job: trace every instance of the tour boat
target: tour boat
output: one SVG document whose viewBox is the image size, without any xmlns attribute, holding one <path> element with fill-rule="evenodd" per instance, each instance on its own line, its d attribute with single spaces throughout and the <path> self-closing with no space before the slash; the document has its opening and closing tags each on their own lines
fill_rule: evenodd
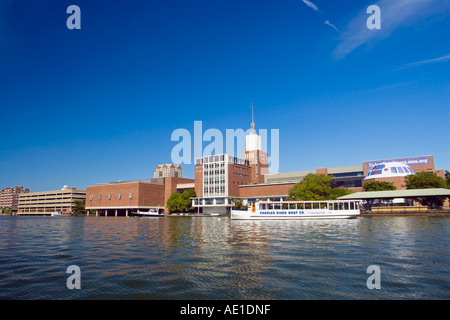
<svg viewBox="0 0 450 320">
<path fill-rule="evenodd" d="M 138 210 L 136 213 L 132 214 L 137 217 L 162 217 L 166 216 L 163 214 L 159 214 L 159 210 L 153 209 L 149 209 L 149 211 L 142 211 Z"/>
<path fill-rule="evenodd" d="M 336 200 L 314 201 L 249 201 L 247 209 L 240 209 L 232 208 L 230 216 L 232 220 L 265 220 L 274 219 L 278 220 L 303 219 L 343 219 L 354 218 L 360 215 L 360 200 Z"/>
</svg>

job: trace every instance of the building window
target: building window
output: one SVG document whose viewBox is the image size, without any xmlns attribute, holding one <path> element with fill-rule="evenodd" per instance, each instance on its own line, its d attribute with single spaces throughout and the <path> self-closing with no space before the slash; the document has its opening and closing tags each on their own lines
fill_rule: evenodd
<svg viewBox="0 0 450 320">
<path fill-rule="evenodd" d="M 100 200 L 102 199 L 102 195 L 100 193 L 98 196 L 99 201 Z"/>
<path fill-rule="evenodd" d="M 119 192 L 118 197 L 119 201 L 121 198 L 121 194 Z"/>
<path fill-rule="evenodd" d="M 132 199 L 132 193 L 130 191 L 129 195 L 129 199 Z"/>
<path fill-rule="evenodd" d="M 111 200 L 111 196 L 112 195 L 108 194 L 108 200 Z"/>
<path fill-rule="evenodd" d="M 93 195 L 90 195 L 90 201 L 94 200 L 93 199 Z"/>
</svg>

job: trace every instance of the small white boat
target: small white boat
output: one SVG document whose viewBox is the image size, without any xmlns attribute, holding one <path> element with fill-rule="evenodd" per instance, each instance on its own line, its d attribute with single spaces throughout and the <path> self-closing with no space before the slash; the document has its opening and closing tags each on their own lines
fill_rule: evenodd
<svg viewBox="0 0 450 320">
<path fill-rule="evenodd" d="M 154 209 L 150 209 L 147 211 L 143 211 L 139 210 L 135 213 L 133 215 L 137 217 L 162 217 L 166 216 L 163 214 L 159 214 L 159 210 Z"/>
<path fill-rule="evenodd" d="M 278 220 L 303 219 L 343 219 L 354 218 L 360 215 L 360 200 L 336 200 L 314 201 L 260 201 L 249 201 L 247 209 L 238 209 L 232 208 L 230 216 L 232 220 L 265 220 L 274 219 Z"/>
<path fill-rule="evenodd" d="M 58 211 L 54 211 L 56 212 L 51 212 L 51 216 L 53 217 L 54 216 L 71 216 L 71 214 L 69 213 L 62 213 Z"/>
</svg>

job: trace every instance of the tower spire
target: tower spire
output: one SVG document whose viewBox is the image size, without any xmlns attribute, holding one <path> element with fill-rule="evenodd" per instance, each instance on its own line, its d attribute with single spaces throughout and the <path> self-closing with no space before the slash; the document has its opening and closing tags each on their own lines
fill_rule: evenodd
<svg viewBox="0 0 450 320">
<path fill-rule="evenodd" d="M 251 126 L 252 132 L 256 132 L 255 128 L 254 117 L 254 108 L 253 101 L 251 106 L 252 110 L 252 119 Z"/>
</svg>

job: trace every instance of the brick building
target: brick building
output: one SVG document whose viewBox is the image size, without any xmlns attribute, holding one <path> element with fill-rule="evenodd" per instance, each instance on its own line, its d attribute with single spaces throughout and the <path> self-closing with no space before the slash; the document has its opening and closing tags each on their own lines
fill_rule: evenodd
<svg viewBox="0 0 450 320">
<path fill-rule="evenodd" d="M 168 213 L 166 203 L 171 194 L 175 192 L 181 192 L 186 189 L 194 188 L 194 180 L 185 178 L 165 177 L 164 178 L 148 179 L 129 181 L 123 181 L 107 183 L 101 183 L 94 186 L 88 186 L 86 190 L 86 209 L 90 211 L 94 211 L 96 216 L 128 216 L 139 210 L 147 211 L 154 208 L 160 212 Z"/>
<path fill-rule="evenodd" d="M 24 189 L 23 186 L 16 186 L 13 188 L 5 188 L 0 191 L 0 208 L 7 208 L 13 210 L 11 211 L 16 211 L 18 206 L 19 199 L 19 195 L 22 193 L 28 193 L 29 189 L 28 188 Z"/>
</svg>

